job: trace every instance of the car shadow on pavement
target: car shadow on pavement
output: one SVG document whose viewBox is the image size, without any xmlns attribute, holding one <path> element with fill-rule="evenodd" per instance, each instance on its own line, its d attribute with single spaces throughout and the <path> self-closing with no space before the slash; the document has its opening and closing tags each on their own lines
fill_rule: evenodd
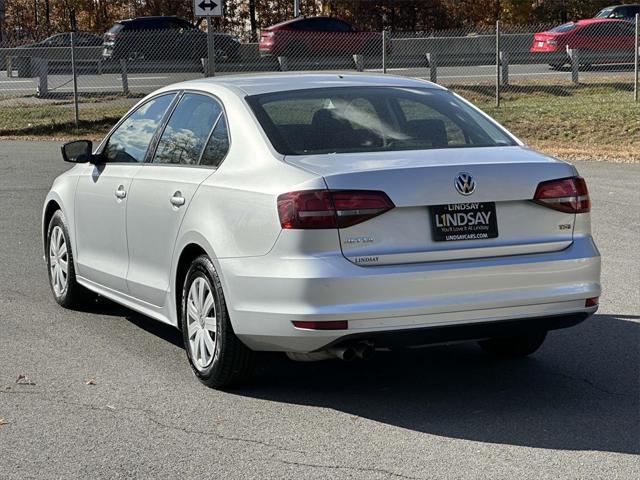
<svg viewBox="0 0 640 480">
<path fill-rule="evenodd" d="M 250 386 L 232 392 L 239 395 L 286 403 L 327 408 L 395 426 L 440 436 L 493 443 L 565 450 L 590 450 L 640 454 L 640 380 L 637 372 L 640 361 L 640 324 L 616 318 L 638 319 L 633 316 L 597 316 L 574 328 L 550 333 L 542 349 L 530 358 L 512 361 L 500 361 L 485 354 L 474 344 L 461 344 L 393 352 L 380 352 L 371 361 L 350 363 L 338 361 L 307 363 L 290 362 L 281 354 L 263 354 L 256 376 Z"/>
<path fill-rule="evenodd" d="M 640 315 L 596 315 L 577 327 L 551 332 L 542 348 L 530 358 L 507 361 L 499 360 L 484 353 L 473 343 L 436 346 L 392 352 L 378 351 L 371 361 L 344 362 L 339 360 L 303 363 L 290 361 L 282 353 L 263 353 L 259 354 L 256 374 L 249 385 L 228 390 L 230 394 L 282 403 L 327 408 L 390 425 L 439 436 L 491 443 L 561 450 L 587 450 L 640 454 Z M 124 317 L 134 325 L 176 346 L 184 348 L 179 330 L 102 299 L 89 308 L 95 313 Z"/>
<path fill-rule="evenodd" d="M 115 317 L 122 317 L 137 327 L 158 337 L 180 348 L 184 348 L 182 337 L 180 331 L 172 326 L 158 321 L 120 305 L 102 296 L 98 296 L 85 305 L 80 311 L 82 311 L 96 315 L 103 315 Z"/>
</svg>

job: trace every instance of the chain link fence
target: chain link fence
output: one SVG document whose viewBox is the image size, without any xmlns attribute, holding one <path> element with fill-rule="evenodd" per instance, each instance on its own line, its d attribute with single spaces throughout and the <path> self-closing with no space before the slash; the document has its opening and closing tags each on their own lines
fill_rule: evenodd
<svg viewBox="0 0 640 480">
<path fill-rule="evenodd" d="M 551 103 L 560 99 L 584 103 L 601 102 L 604 108 L 612 102 L 633 102 L 638 96 L 638 27 L 632 22 L 607 20 L 591 23 L 572 23 L 561 26 L 546 25 L 494 26 L 470 29 L 426 32 L 356 32 L 264 31 L 258 43 L 242 43 L 231 35 L 215 33 L 212 59 L 208 58 L 207 35 L 204 31 L 158 30 L 108 33 L 104 35 L 62 33 L 33 45 L 8 45 L 0 49 L 0 117 L 9 115 L 12 124 L 0 123 L 0 135 L 10 135 L 34 124 L 46 125 L 73 122 L 76 110 L 81 121 L 98 121 L 101 114 L 105 121 L 118 116 L 139 98 L 165 85 L 206 76 L 261 72 L 308 71 L 373 72 L 421 78 L 442 84 L 483 105 L 503 105 L 542 95 Z M 12 117 L 9 113 L 21 110 L 32 113 Z"/>
</svg>

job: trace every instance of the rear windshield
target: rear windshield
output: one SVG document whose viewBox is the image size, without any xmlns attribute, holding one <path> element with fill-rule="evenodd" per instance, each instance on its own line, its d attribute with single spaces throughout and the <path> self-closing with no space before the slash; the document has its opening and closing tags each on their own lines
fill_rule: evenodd
<svg viewBox="0 0 640 480">
<path fill-rule="evenodd" d="M 506 132 L 448 91 L 426 88 L 382 87 L 334 87 L 326 88 L 280 92 L 247 97 L 247 100 L 275 149 L 282 154 L 295 155 L 333 153 L 391 151 L 516 145 L 514 141 Z"/>
<path fill-rule="evenodd" d="M 556 27 L 550 30 L 550 32 L 554 32 L 559 33 L 568 32 L 573 30 L 578 26 L 574 23 L 570 22 Z"/>
</svg>

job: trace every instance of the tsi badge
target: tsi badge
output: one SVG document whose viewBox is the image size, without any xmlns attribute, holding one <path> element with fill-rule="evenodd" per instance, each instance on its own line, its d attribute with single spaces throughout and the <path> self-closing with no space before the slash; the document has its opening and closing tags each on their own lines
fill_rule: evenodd
<svg viewBox="0 0 640 480">
<path fill-rule="evenodd" d="M 466 196 L 471 195 L 474 191 L 476 187 L 475 181 L 472 175 L 465 172 L 460 172 L 456 177 L 454 183 L 456 190 L 461 194 Z"/>
<path fill-rule="evenodd" d="M 364 244 L 373 243 L 375 238 L 363 236 L 361 237 L 347 237 L 344 242 L 346 244 Z"/>
</svg>

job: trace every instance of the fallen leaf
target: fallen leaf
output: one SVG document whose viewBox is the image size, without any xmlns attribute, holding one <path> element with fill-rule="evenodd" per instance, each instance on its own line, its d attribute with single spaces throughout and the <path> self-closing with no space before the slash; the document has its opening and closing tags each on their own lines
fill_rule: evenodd
<svg viewBox="0 0 640 480">
<path fill-rule="evenodd" d="M 24 374 L 19 374 L 17 378 L 15 383 L 17 384 L 24 385 L 36 385 L 34 381 L 33 383 L 29 378 L 29 377 Z"/>
<path fill-rule="evenodd" d="M 97 383 L 95 379 L 92 378 L 87 381 L 86 380 L 86 385 L 96 385 Z"/>
<path fill-rule="evenodd" d="M 115 410 L 115 407 L 110 405 L 106 405 L 106 409 L 107 408 L 111 410 Z"/>
<path fill-rule="evenodd" d="M 5 421 L 5 419 L 4 418 L 0 418 L 0 427 L 8 424 L 10 422 Z"/>
</svg>

